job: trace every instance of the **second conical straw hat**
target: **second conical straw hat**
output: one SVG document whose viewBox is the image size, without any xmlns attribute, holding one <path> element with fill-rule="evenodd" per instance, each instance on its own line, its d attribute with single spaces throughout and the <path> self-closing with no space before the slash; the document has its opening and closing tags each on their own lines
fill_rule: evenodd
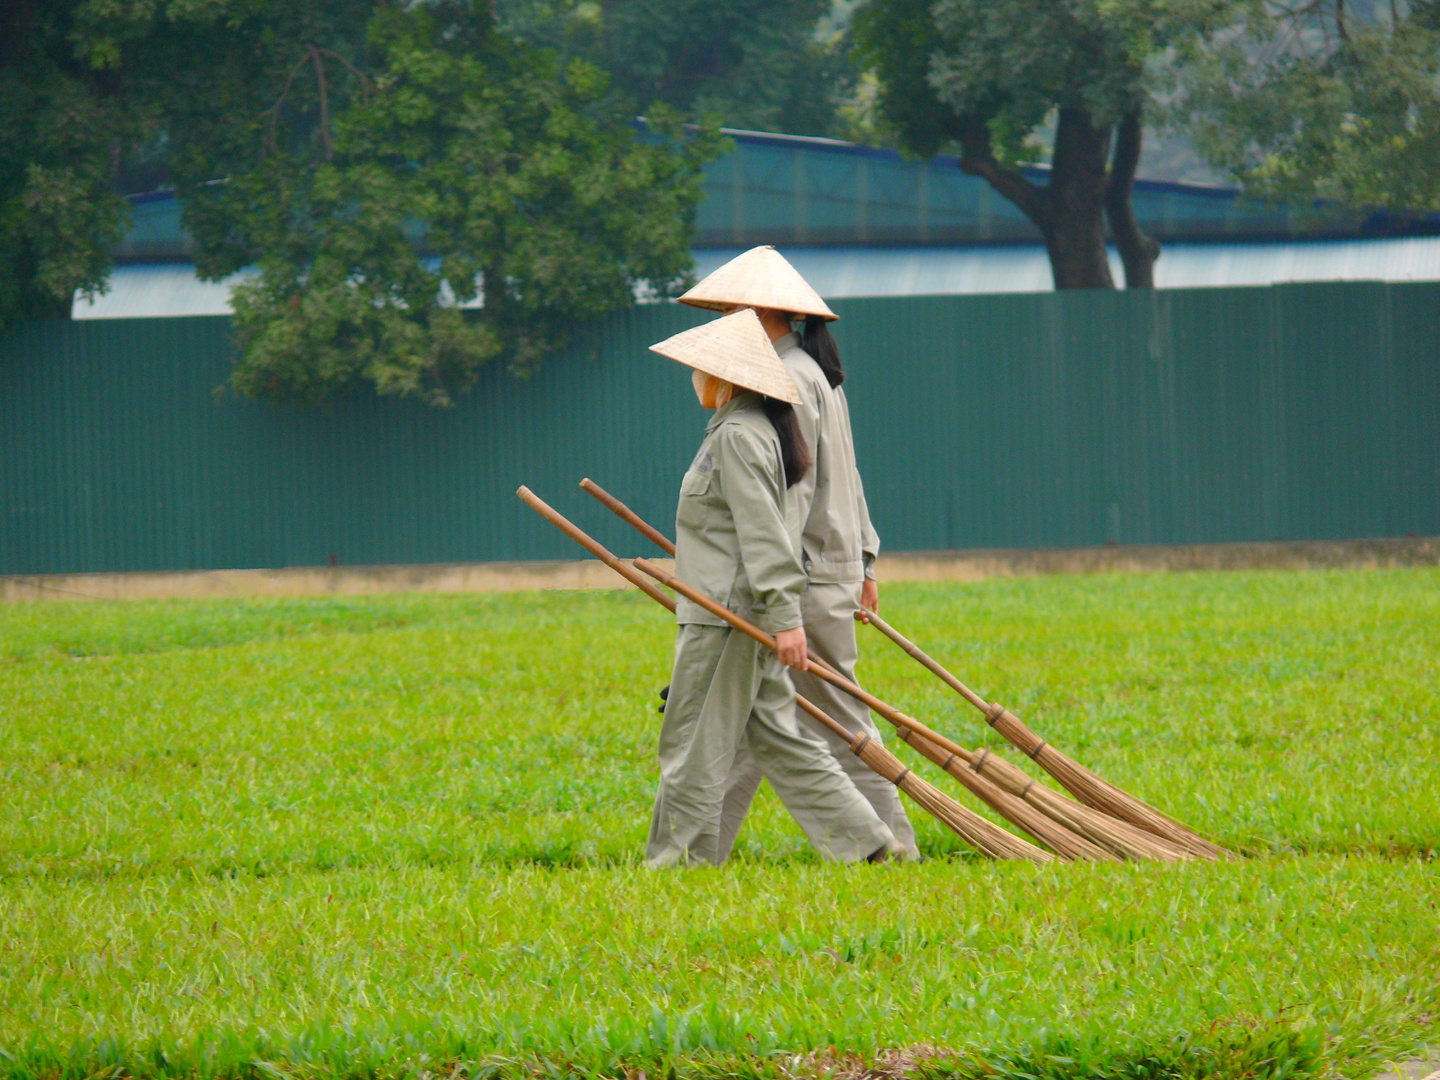
<svg viewBox="0 0 1440 1080">
<path fill-rule="evenodd" d="M 819 295 L 782 255 L 771 246 L 760 246 L 745 252 L 720 267 L 679 298 L 680 302 L 693 306 L 722 311 L 731 306 L 749 306 L 805 315 L 815 315 L 830 321 L 838 318 Z"/>
<path fill-rule="evenodd" d="M 748 308 L 673 336 L 650 347 L 651 351 L 741 387 L 781 401 L 799 405 L 801 396 L 792 378 L 776 352 L 756 313 Z"/>
</svg>

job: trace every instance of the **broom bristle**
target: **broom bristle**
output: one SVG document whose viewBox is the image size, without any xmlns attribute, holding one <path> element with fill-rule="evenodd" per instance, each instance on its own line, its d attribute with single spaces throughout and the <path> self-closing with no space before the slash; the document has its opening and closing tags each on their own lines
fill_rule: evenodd
<svg viewBox="0 0 1440 1080">
<path fill-rule="evenodd" d="M 1110 852 L 1096 845 L 1067 826 L 1029 805 L 969 768 L 956 754 L 950 753 L 909 729 L 898 729 L 902 740 L 962 783 L 975 795 L 1012 823 L 1042 843 L 1060 857 L 1069 860 L 1118 861 Z"/>
<path fill-rule="evenodd" d="M 1171 862 L 1190 860 L 1193 856 L 1180 847 L 1135 826 L 1069 798 L 1034 780 L 1012 763 L 987 750 L 976 751 L 975 768 L 1005 790 L 1033 804 L 1047 814 L 1122 858 Z"/>
<path fill-rule="evenodd" d="M 1216 859 L 1230 857 L 1227 851 L 1100 778 L 1041 739 L 1008 710 L 995 706 L 986 718 L 1005 738 L 1024 752 L 1055 778 L 1080 801 L 1113 817 L 1119 818 L 1166 840 L 1201 858 Z"/>
<path fill-rule="evenodd" d="M 1189 829 L 1171 821 L 1151 807 L 1100 778 L 1062 753 L 1046 746 L 1035 759 L 1081 801 L 1094 808 L 1121 819 L 1175 844 L 1195 856 L 1211 860 L 1229 858 L 1229 852 Z"/>
<path fill-rule="evenodd" d="M 861 733 L 852 744 L 851 749 L 868 766 L 898 787 L 968 843 L 984 854 L 996 859 L 1024 859 L 1039 863 L 1051 861 L 1053 856 L 1002 829 L 959 804 L 916 775 L 878 741 Z"/>
</svg>

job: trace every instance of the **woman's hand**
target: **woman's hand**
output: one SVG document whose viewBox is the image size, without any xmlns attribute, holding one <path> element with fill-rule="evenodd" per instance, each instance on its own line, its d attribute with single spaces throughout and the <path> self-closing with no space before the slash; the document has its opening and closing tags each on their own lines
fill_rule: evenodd
<svg viewBox="0 0 1440 1080">
<path fill-rule="evenodd" d="M 802 626 L 793 629 L 778 632 L 775 636 L 778 656 L 784 665 L 799 671 L 808 671 L 808 658 L 805 631 Z"/>
<path fill-rule="evenodd" d="M 856 613 L 856 620 L 863 622 L 868 622 L 867 611 L 878 614 L 879 599 L 878 584 L 875 579 L 868 578 L 863 581 L 860 602 L 861 607 Z"/>
</svg>

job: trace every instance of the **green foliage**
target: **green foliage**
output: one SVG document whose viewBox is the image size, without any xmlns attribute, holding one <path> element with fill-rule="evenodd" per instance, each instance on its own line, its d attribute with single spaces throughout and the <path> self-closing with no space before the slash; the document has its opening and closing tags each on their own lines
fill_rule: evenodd
<svg viewBox="0 0 1440 1080">
<path fill-rule="evenodd" d="M 773 798 L 761 798 L 728 868 L 654 875 L 638 866 L 654 783 L 655 689 L 665 681 L 674 626 L 643 596 L 621 593 L 8 606 L 0 615 L 0 784 L 8 798 L 0 842 L 0 1077 L 242 1077 L 597 1076 L 796 1077 L 867 1061 L 883 1049 L 928 1045 L 934 1055 L 919 1075 L 960 1080 L 1305 1080 L 1364 1075 L 1440 1033 L 1440 890 L 1434 653 L 1440 645 L 1440 576 L 1424 571 L 1123 575 L 886 587 L 886 614 L 980 690 L 995 695 L 1088 765 L 1251 856 L 1225 865 L 1032 867 L 978 862 L 928 819 L 917 821 L 928 863 L 880 868 L 821 865 Z M 862 631 L 863 676 L 885 697 L 967 742 L 994 740 L 972 709 L 874 633 Z"/>
<path fill-rule="evenodd" d="M 1176 82 L 1171 123 L 1192 133 L 1199 148 L 1213 163 L 1230 171 L 1256 196 L 1305 201 L 1316 197 L 1352 205 L 1427 210 L 1440 209 L 1440 6 L 1431 0 L 1387 5 L 1284 2 L 1246 3 L 1236 20 L 1219 33 L 1199 36 L 1188 43 Z"/>
<path fill-rule="evenodd" d="M 865 68 L 877 78 L 877 110 L 882 128 L 914 155 L 927 158 L 956 145 L 962 135 L 956 113 L 940 100 L 928 77 L 938 35 L 932 12 L 932 0 L 873 0 L 858 11 L 855 18 L 855 35 L 858 55 Z"/>
<path fill-rule="evenodd" d="M 455 0 L 417 5 L 388 0 L 330 0 L 302 5 L 272 0 L 178 0 L 150 5 L 79 0 L 70 36 L 79 55 L 121 72 L 131 106 L 153 118 L 153 138 L 178 192 L 202 276 L 215 280 L 249 266 L 257 272 L 236 289 L 236 322 L 243 353 L 231 382 L 243 394 L 317 401 L 366 381 L 382 393 L 416 396 L 441 405 L 472 384 L 481 365 L 501 356 L 520 374 L 566 343 L 575 324 L 632 302 L 636 292 L 672 297 L 688 282 L 690 232 L 700 195 L 700 167 L 720 146 L 713 129 L 684 137 L 663 109 L 655 118 L 663 143 L 642 143 L 632 128 L 633 114 L 618 110 L 603 73 L 579 60 L 562 67 L 552 55 L 499 34 L 485 0 Z M 32 230 L 77 215 L 78 182 L 33 166 L 23 222 Z M 94 184 L 109 184 L 109 160 L 125 150 L 124 136 L 85 116 L 78 124 L 92 141 L 81 160 Z M 103 276 L 114 235 L 96 227 L 63 231 L 97 279 Z M 32 275 L 55 290 L 74 288 L 73 253 Z M 112 190 L 91 216 L 120 203 Z"/>
<path fill-rule="evenodd" d="M 1158 246 L 1138 228 L 1130 200 L 1146 113 L 1153 108 L 1150 69 L 1181 36 L 1212 25 L 1230 5 L 1227 0 L 874 0 L 857 19 L 856 34 L 861 54 L 878 79 L 880 113 L 907 149 L 926 156 L 951 143 L 959 149 L 962 169 L 982 177 L 1032 219 L 1046 241 L 1057 288 L 1112 286 L 1105 250 L 1106 224 L 1123 260 L 1127 285 L 1149 287 Z M 1052 170 L 1045 185 L 1033 183 L 1018 167 L 1035 156 L 1033 135 L 1052 119 L 1056 124 Z"/>
<path fill-rule="evenodd" d="M 109 252 L 123 235 L 128 209 L 112 183 L 111 161 L 115 137 L 136 130 L 137 118 L 118 93 L 116 82 L 99 57 L 76 55 L 72 6 L 35 0 L 11 0 L 0 12 L 0 331 L 20 319 L 68 314 L 76 290 L 91 296 L 103 290 L 110 264 Z"/>
<path fill-rule="evenodd" d="M 742 0 L 724 5 L 702 0 L 612 0 L 602 4 L 587 0 L 498 0 L 497 11 L 503 27 L 518 37 L 594 63 L 612 75 L 614 90 L 635 108 L 648 111 L 660 103 L 690 118 L 714 117 L 730 127 L 821 136 L 844 135 L 846 126 L 839 109 L 854 91 L 858 73 L 830 0 Z"/>
</svg>

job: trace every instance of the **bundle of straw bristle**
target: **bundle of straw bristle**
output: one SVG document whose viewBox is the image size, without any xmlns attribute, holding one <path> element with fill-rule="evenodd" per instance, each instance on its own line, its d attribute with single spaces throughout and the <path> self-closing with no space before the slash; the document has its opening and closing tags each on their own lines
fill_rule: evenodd
<svg viewBox="0 0 1440 1080">
<path fill-rule="evenodd" d="M 978 774 L 1015 799 L 1031 806 L 1034 810 L 1120 859 L 1177 862 L 1194 858 L 1186 850 L 1132 825 L 1069 798 L 1030 777 L 1013 764 L 987 749 L 975 750 L 963 763 L 955 754 L 940 765 L 963 784 L 967 778 Z M 921 742 L 934 746 L 908 729 L 898 728 L 899 738 L 918 749 Z M 926 750 L 920 751 L 935 760 Z"/>
<path fill-rule="evenodd" d="M 1211 860 L 1229 858 L 1228 852 L 1141 801 L 1113 786 L 1044 741 L 1009 711 L 999 706 L 992 706 L 986 718 L 1005 738 L 1028 755 L 1082 802 L 1114 819 L 1118 818 L 1171 843 L 1196 857 Z"/>
<path fill-rule="evenodd" d="M 1039 863 L 1051 862 L 1054 856 L 984 819 L 941 792 L 909 769 L 877 740 L 862 732 L 851 742 L 851 749 L 866 765 L 898 787 L 934 816 L 982 853 L 996 859 L 1021 859 Z"/>
<path fill-rule="evenodd" d="M 900 737 L 923 756 L 938 765 L 993 809 L 1063 858 L 1070 860 L 1119 861 L 1115 855 L 1076 832 L 1065 823 L 1054 820 L 1048 814 L 1032 806 L 973 770 L 955 754 L 945 750 L 909 729 L 899 728 Z"/>
</svg>

